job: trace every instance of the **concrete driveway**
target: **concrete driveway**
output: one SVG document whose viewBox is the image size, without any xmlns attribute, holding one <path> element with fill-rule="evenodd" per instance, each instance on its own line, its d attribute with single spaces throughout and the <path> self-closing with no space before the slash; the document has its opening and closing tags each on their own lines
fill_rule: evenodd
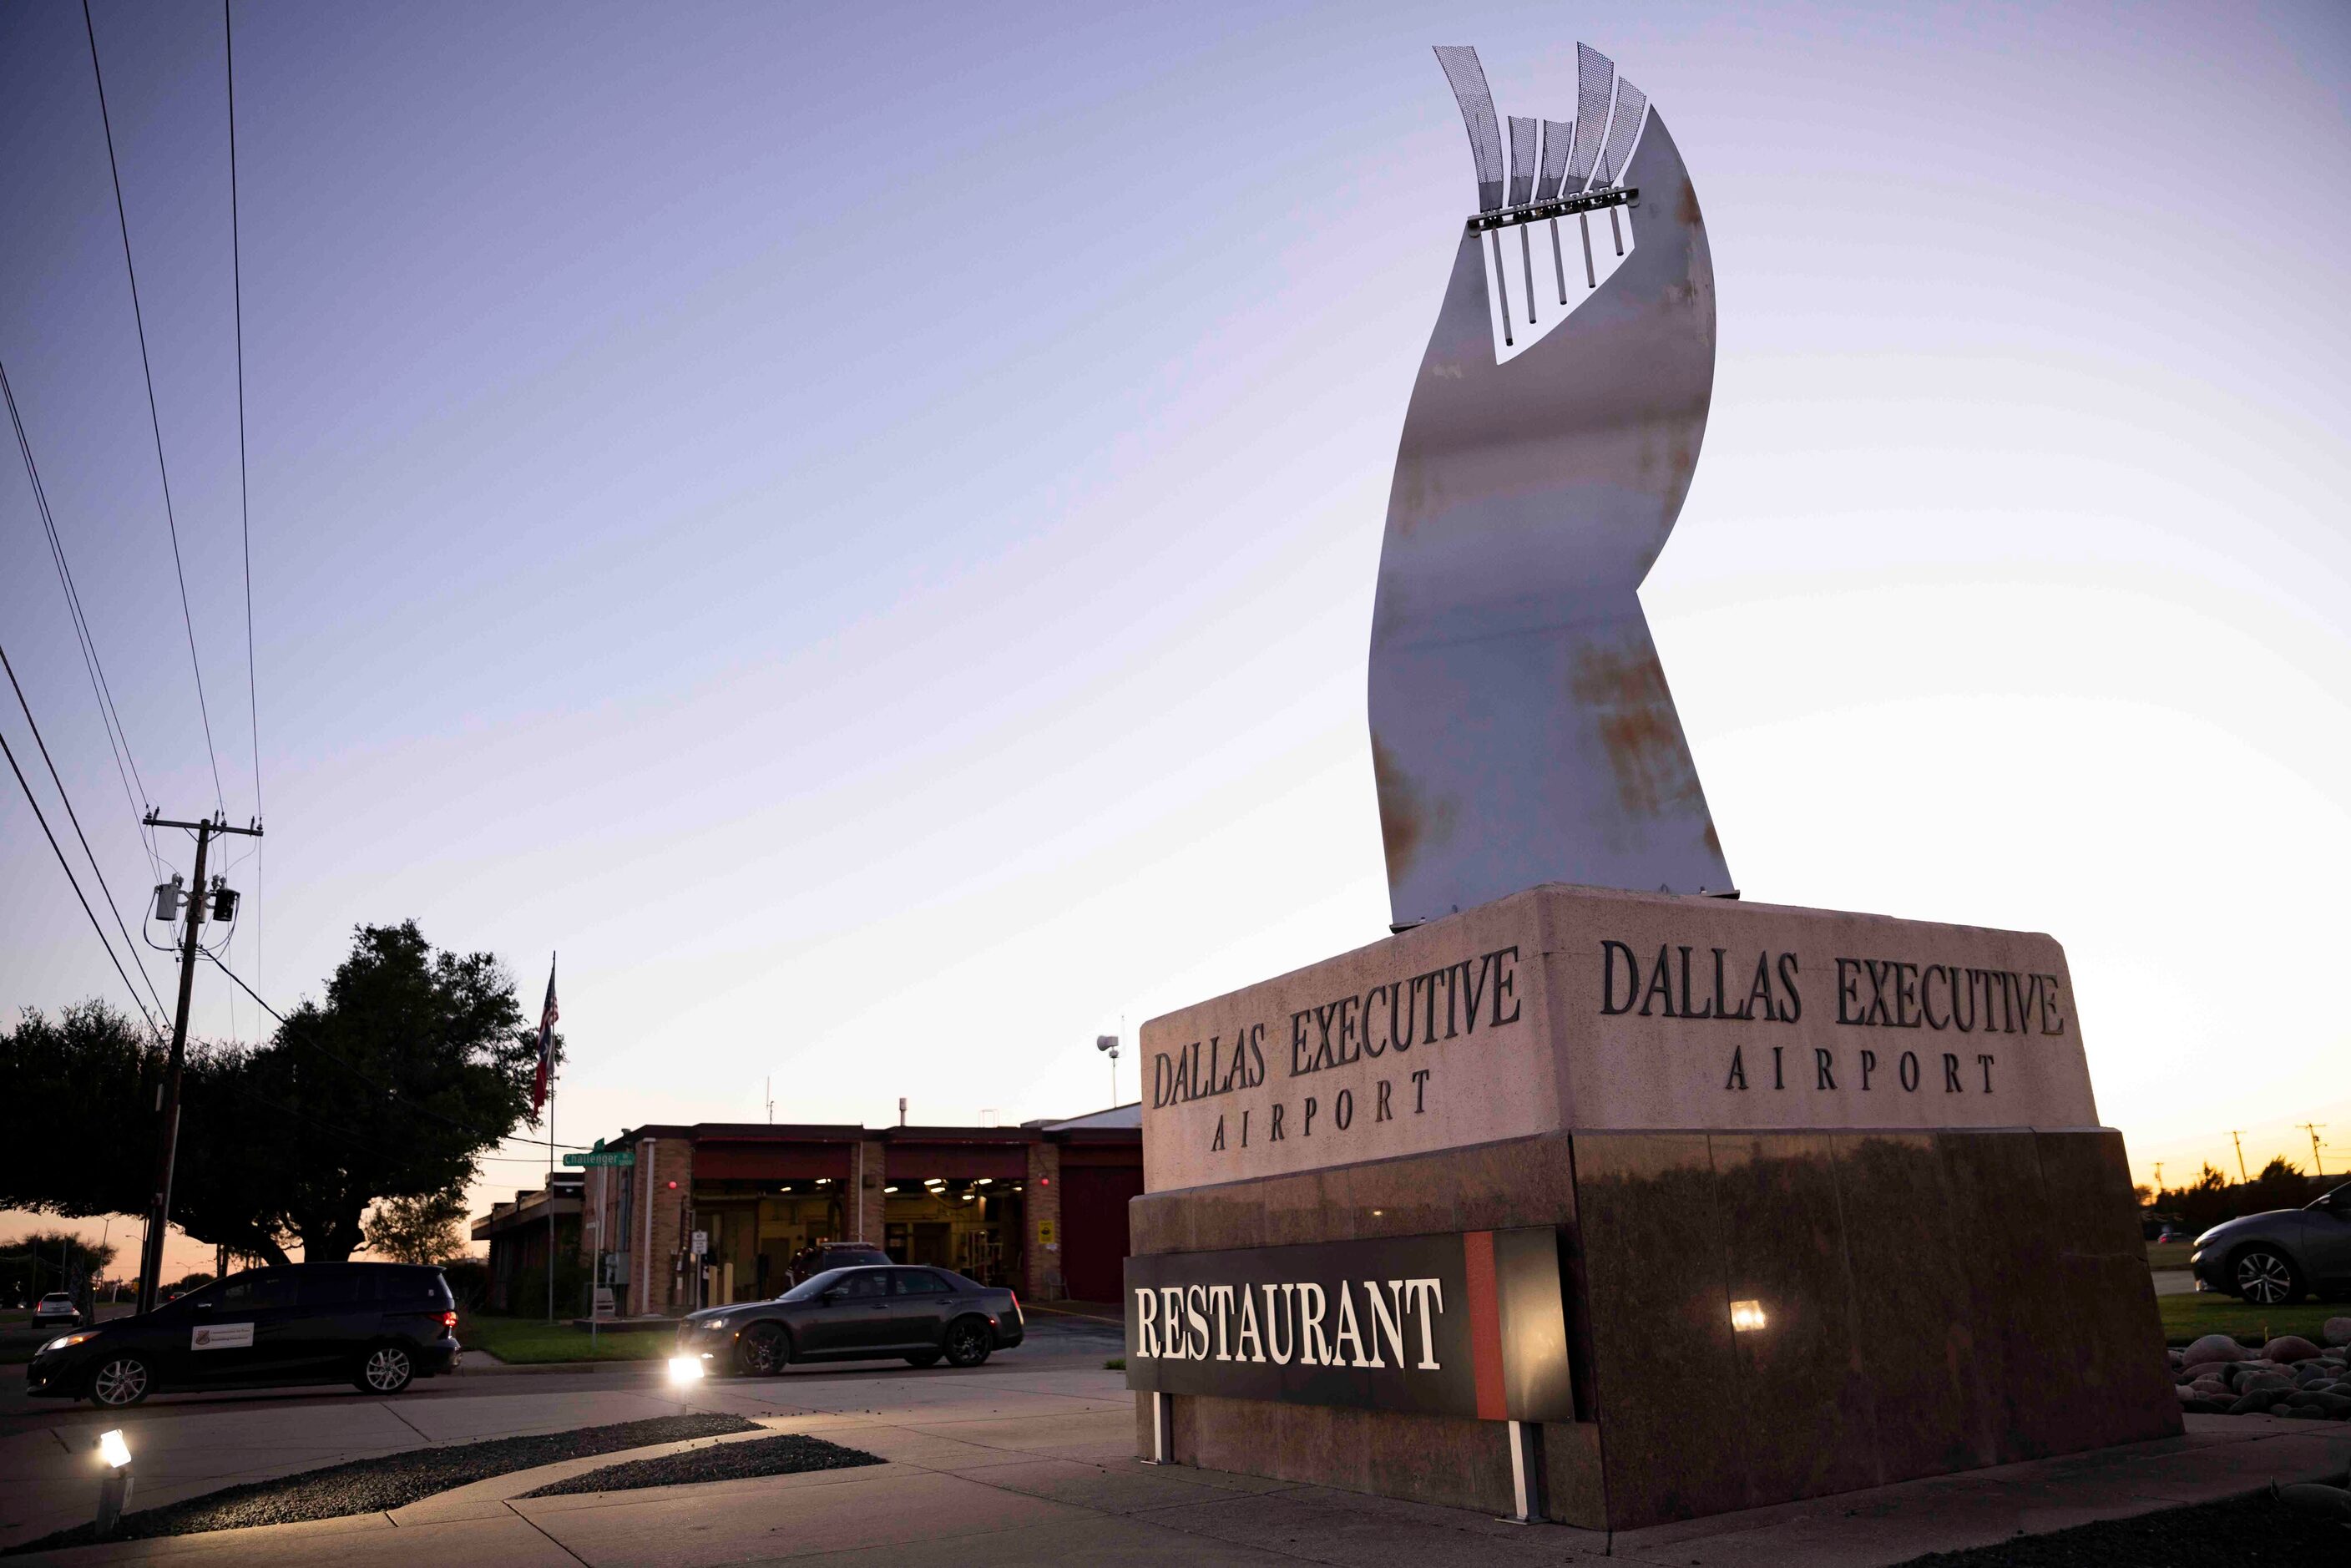
<svg viewBox="0 0 2351 1568">
<path fill-rule="evenodd" d="M 883 1465 L 790 1476 L 525 1500 L 519 1494 L 580 1462 L 500 1478 L 384 1514 L 89 1548 L 25 1559 L 62 1563 L 294 1564 L 332 1561 L 338 1568 L 535 1568 L 538 1564 L 661 1568 L 808 1559 L 842 1564 L 1077 1563 L 1437 1568 L 1447 1563 L 1633 1563 L 1855 1568 L 2255 1490 L 2270 1482 L 2342 1475 L 2351 1444 L 2335 1427 L 2262 1416 L 2189 1416 L 2186 1437 L 1951 1476 L 1609 1537 L 1553 1525 L 1520 1527 L 1465 1512 L 1249 1477 L 1137 1463 L 1133 1399 L 1092 1345 L 1030 1356 L 1029 1345 L 970 1372 L 817 1367 L 770 1379 L 711 1381 L 684 1391 L 607 1373 L 486 1375 L 389 1401 L 341 1397 L 146 1411 L 123 1423 L 140 1457 L 141 1505 L 194 1494 L 225 1483 L 419 1446 L 702 1410 L 738 1412 L 776 1430 L 808 1432 L 881 1457 Z M 88 1420 L 37 1425 L 20 1418 L 0 1441 L 0 1545 L 87 1518 L 96 1484 Z"/>
</svg>

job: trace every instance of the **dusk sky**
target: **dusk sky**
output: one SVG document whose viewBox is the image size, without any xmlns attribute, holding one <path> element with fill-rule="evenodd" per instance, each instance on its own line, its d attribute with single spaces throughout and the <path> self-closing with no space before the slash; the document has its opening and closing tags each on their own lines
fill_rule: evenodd
<svg viewBox="0 0 2351 1568">
<path fill-rule="evenodd" d="M 2124 1131 L 2137 1179 L 2283 1154 L 2351 1167 L 2343 895 L 2351 885 L 2351 9 L 2305 5 L 813 6 L 236 4 L 235 53 L 258 771 L 248 694 L 220 9 L 95 4 L 96 22 L 223 806 L 267 821 L 228 963 L 281 1009 L 321 990 L 357 925 L 414 917 L 438 945 L 501 955 L 531 1012 L 560 949 L 566 1143 L 670 1120 L 781 1120 L 959 1123 L 1082 1113 L 1111 1097 L 1094 1036 L 1378 938 L 1388 916 L 1364 708 L 1372 591 L 1398 430 L 1475 186 L 1461 123 L 1429 46 L 1477 44 L 1503 112 L 1571 117 L 1578 37 L 1609 52 L 1670 123 L 1705 209 L 1720 297 L 1713 417 L 1683 518 L 1643 594 L 1733 873 L 1749 899 L 2051 932 L 2067 947 L 2102 1118 Z M 0 10 L 0 350 L 150 801 L 183 818 L 214 806 L 81 9 L 30 0 Z M 0 635 L 127 919 L 155 879 L 123 794 L 22 466 L 0 444 Z M 0 789 L 0 1008 L 129 1001 L 12 779 Z M 260 1019 L 213 972 L 198 976 L 197 1034 L 256 1039 Z M 0 721 L 61 833 L 65 822 L 11 698 Z M 536 1165 L 511 1146 L 476 1197 L 531 1184 Z"/>
</svg>

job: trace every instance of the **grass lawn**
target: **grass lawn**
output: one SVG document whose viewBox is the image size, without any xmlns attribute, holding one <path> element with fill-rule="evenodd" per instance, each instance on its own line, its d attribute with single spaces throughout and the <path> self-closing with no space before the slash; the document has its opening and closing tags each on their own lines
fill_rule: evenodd
<svg viewBox="0 0 2351 1568">
<path fill-rule="evenodd" d="M 2329 1317 L 2351 1316 L 2351 1304 L 2320 1302 L 2307 1299 L 2289 1307 L 2263 1307 L 2248 1304 L 2232 1296 L 2208 1292 L 2157 1298 L 2168 1342 L 2177 1346 L 2210 1333 L 2227 1333 L 2248 1342 L 2285 1334 L 2298 1334 L 2322 1345 L 2321 1327 Z"/>
<path fill-rule="evenodd" d="M 599 1331 L 592 1356 L 590 1333 L 569 1322 L 469 1314 L 460 1322 L 458 1340 L 466 1349 L 486 1351 L 506 1363 L 517 1364 L 571 1362 L 628 1362 L 666 1359 L 673 1352 L 674 1330 L 630 1332 Z"/>
</svg>

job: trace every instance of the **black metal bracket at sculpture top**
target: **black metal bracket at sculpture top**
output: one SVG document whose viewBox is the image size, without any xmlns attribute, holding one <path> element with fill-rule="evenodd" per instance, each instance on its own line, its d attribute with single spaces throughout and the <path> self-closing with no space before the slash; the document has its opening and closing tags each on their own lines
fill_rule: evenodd
<svg viewBox="0 0 2351 1568">
<path fill-rule="evenodd" d="M 1465 225 L 1471 232 L 1483 232 L 1547 219 L 1620 206 L 1638 205 L 1638 187 L 1620 186 L 1582 193 L 1471 215 Z"/>
</svg>

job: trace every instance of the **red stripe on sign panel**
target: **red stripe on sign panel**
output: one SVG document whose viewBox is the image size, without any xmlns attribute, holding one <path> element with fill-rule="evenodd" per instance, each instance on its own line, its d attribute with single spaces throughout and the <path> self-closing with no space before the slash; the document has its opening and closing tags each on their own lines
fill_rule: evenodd
<svg viewBox="0 0 2351 1568">
<path fill-rule="evenodd" d="M 1493 1232 L 1475 1231 L 1464 1235 L 1468 1317 L 1479 1419 L 1507 1420 Z"/>
</svg>

